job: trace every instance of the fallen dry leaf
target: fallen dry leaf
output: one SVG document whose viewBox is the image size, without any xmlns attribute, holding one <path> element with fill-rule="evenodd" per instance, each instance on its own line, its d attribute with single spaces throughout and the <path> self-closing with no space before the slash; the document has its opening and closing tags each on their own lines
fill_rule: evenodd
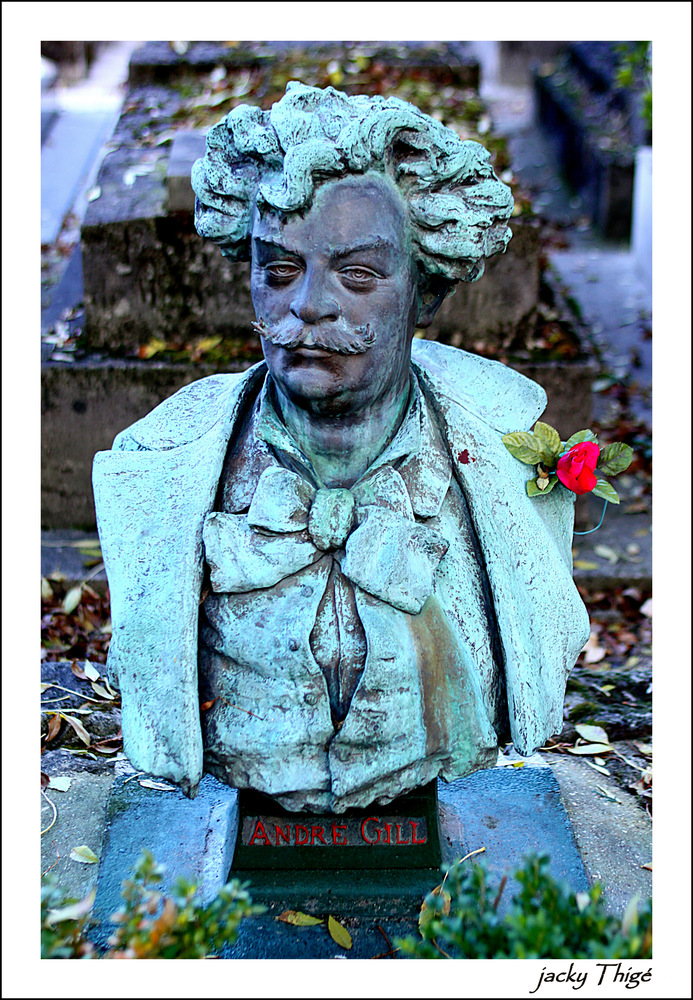
<svg viewBox="0 0 693 1000">
<path fill-rule="evenodd" d="M 299 927 L 323 924 L 323 920 L 300 911 L 286 910 L 276 917 L 277 920 Z"/>
<path fill-rule="evenodd" d="M 585 653 L 584 660 L 585 664 L 592 664 L 600 662 L 606 655 L 606 649 L 599 645 L 598 633 L 592 631 L 589 638 L 581 652 Z"/>
<path fill-rule="evenodd" d="M 353 943 L 351 936 L 345 927 L 331 915 L 328 918 L 328 930 L 333 940 L 341 947 L 345 949 L 351 949 Z"/>
<path fill-rule="evenodd" d="M 93 864 L 98 863 L 98 858 L 90 848 L 86 845 L 82 845 L 72 849 L 70 853 L 70 858 L 75 861 L 82 863 Z"/>
<path fill-rule="evenodd" d="M 49 910 L 47 917 L 48 923 L 53 924 L 68 920 L 78 920 L 90 912 L 93 906 L 96 894 L 96 887 L 83 900 L 66 906 L 62 908 L 53 910 Z"/>
<path fill-rule="evenodd" d="M 72 727 L 82 742 L 87 746 L 91 744 L 91 739 L 88 733 L 80 721 L 73 716 L 62 713 L 60 713 L 61 717 Z"/>
<path fill-rule="evenodd" d="M 149 779 L 144 779 L 139 781 L 139 784 L 143 787 L 156 790 L 167 791 L 174 791 L 176 787 L 171 785 L 160 782 L 153 781 Z"/>
<path fill-rule="evenodd" d="M 586 743 L 567 748 L 567 752 L 579 755 L 592 755 L 613 752 L 613 748 L 610 744 L 594 743 Z"/>
<path fill-rule="evenodd" d="M 451 896 L 444 888 L 443 884 L 435 887 L 430 894 L 431 895 L 443 897 L 443 907 L 442 911 L 444 915 L 449 915 L 451 906 Z M 418 921 L 418 925 L 421 930 L 433 917 L 437 911 L 434 911 L 432 907 L 424 900 L 420 910 Z"/>
<path fill-rule="evenodd" d="M 68 776 L 51 776 L 48 787 L 53 790 L 64 792 L 68 791 L 70 787 L 72 779 Z"/>
<path fill-rule="evenodd" d="M 46 742 L 47 742 L 55 738 L 58 734 L 61 728 L 62 722 L 60 715 L 56 713 L 49 718 L 48 729 L 46 737 Z"/>
<path fill-rule="evenodd" d="M 63 602 L 63 610 L 66 614 L 70 614 L 79 606 L 82 596 L 82 585 L 77 585 L 68 591 Z"/>
<path fill-rule="evenodd" d="M 585 724 L 576 724 L 575 729 L 582 738 L 589 742 L 594 742 L 608 744 L 609 740 L 608 736 L 605 730 L 597 725 Z"/>
</svg>

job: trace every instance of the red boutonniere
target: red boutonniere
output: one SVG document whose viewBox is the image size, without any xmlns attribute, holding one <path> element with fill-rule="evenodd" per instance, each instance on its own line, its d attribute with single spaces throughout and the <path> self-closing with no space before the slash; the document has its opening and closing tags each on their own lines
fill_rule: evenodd
<svg viewBox="0 0 693 1000">
<path fill-rule="evenodd" d="M 542 496 L 548 494 L 559 483 L 577 495 L 592 494 L 612 503 L 619 504 L 619 495 L 607 480 L 598 476 L 615 475 L 625 471 L 632 463 L 633 451 L 629 445 L 618 442 L 600 448 L 595 434 L 590 429 L 577 432 L 563 443 L 556 429 L 538 420 L 532 432 L 513 432 L 503 436 L 503 442 L 512 455 L 523 463 L 535 466 L 535 475 L 526 482 L 528 496 Z"/>
</svg>

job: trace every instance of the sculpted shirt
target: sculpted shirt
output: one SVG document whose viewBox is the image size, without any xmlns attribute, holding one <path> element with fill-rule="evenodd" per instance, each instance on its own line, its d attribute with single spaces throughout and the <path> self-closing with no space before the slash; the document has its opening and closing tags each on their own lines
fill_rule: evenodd
<svg viewBox="0 0 693 1000">
<path fill-rule="evenodd" d="M 432 407 L 412 371 L 408 404 L 402 423 L 390 444 L 350 490 L 325 490 L 273 407 L 271 382 L 268 377 L 227 454 L 214 513 L 207 515 L 203 533 L 209 588 L 201 605 L 199 675 L 201 702 L 214 702 L 202 715 L 205 768 L 233 786 L 259 788 L 289 808 L 339 811 L 373 801 L 384 802 L 439 775 L 448 781 L 495 762 L 498 735 L 508 731 L 504 683 L 488 583 L 464 495 L 452 473 L 451 460 Z"/>
</svg>

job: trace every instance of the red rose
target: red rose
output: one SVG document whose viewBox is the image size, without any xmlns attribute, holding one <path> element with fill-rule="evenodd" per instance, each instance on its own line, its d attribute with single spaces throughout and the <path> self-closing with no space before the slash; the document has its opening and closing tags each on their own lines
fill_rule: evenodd
<svg viewBox="0 0 693 1000">
<path fill-rule="evenodd" d="M 581 495 L 591 492 L 598 482 L 594 472 L 598 462 L 600 453 L 599 445 L 591 441 L 585 441 L 575 445 L 564 455 L 558 460 L 556 473 L 559 479 L 566 487 L 577 495 Z"/>
</svg>

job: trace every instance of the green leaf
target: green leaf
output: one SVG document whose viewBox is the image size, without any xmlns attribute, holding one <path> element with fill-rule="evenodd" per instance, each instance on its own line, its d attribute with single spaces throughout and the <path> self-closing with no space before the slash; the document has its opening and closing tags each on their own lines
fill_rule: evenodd
<svg viewBox="0 0 693 1000">
<path fill-rule="evenodd" d="M 508 433 L 502 437 L 502 441 L 513 456 L 522 462 L 534 465 L 542 461 L 550 463 L 552 458 L 547 454 L 542 442 L 529 432 L 520 432 Z"/>
<path fill-rule="evenodd" d="M 537 479 L 531 479 L 527 481 L 527 494 L 531 497 L 548 495 L 559 481 L 557 475 L 551 474 L 548 480 L 548 485 L 542 490 L 537 484 Z"/>
<path fill-rule="evenodd" d="M 71 859 L 82 863 L 93 864 L 98 863 L 98 858 L 90 848 L 85 845 L 81 845 L 72 849 L 70 856 Z"/>
<path fill-rule="evenodd" d="M 296 926 L 310 926 L 322 924 L 323 920 L 299 911 L 289 910 L 285 910 L 275 919 Z"/>
<path fill-rule="evenodd" d="M 594 432 L 589 429 L 585 429 L 574 433 L 565 443 L 564 450 L 567 450 L 579 443 L 586 441 L 596 442 L 597 438 Z"/>
<path fill-rule="evenodd" d="M 618 494 L 612 486 L 605 480 L 598 479 L 596 485 L 592 491 L 593 495 L 606 500 L 611 503 L 619 504 L 620 502 Z"/>
<path fill-rule="evenodd" d="M 343 925 L 330 915 L 328 918 L 328 931 L 335 942 L 341 947 L 348 950 L 352 948 L 352 937 Z"/>
<path fill-rule="evenodd" d="M 430 924 L 439 911 L 428 901 L 431 896 L 441 897 L 443 901 L 442 909 L 440 911 L 445 916 L 450 913 L 451 905 L 451 895 L 441 884 L 435 887 L 429 895 L 424 901 L 421 907 L 418 921 L 418 925 L 421 932 Z M 513 765 L 517 762 L 507 762 L 508 765 Z"/>
<path fill-rule="evenodd" d="M 600 456 L 598 464 L 598 468 L 600 472 L 606 475 L 615 475 L 625 471 L 631 464 L 633 457 L 633 450 L 629 445 L 618 442 L 609 445 L 600 451 Z"/>
<path fill-rule="evenodd" d="M 552 426 L 537 420 L 534 429 L 534 435 L 545 447 L 551 457 L 547 463 L 551 465 L 555 465 L 562 448 L 560 436 Z"/>
</svg>

